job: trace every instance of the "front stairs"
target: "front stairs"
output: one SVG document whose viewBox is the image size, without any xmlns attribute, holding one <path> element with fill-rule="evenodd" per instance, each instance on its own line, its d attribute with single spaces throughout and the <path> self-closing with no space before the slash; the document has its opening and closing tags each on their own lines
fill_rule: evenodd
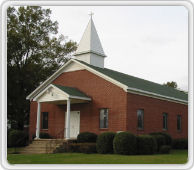
<svg viewBox="0 0 194 170">
<path fill-rule="evenodd" d="M 54 153 L 57 149 L 58 148 L 62 146 L 66 143 L 67 143 L 67 140 L 63 139 L 36 139 L 32 141 L 32 143 L 27 146 L 22 150 L 19 152 L 22 154 L 32 154 L 49 153 Z"/>
</svg>

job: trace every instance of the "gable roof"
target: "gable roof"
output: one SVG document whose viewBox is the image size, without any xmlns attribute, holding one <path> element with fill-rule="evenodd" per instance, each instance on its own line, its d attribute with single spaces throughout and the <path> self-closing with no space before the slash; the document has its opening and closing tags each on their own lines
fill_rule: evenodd
<svg viewBox="0 0 194 170">
<path fill-rule="evenodd" d="M 132 76 L 119 72 L 105 68 L 96 67 L 79 60 L 73 59 L 71 59 L 61 67 L 38 87 L 25 98 L 28 99 L 32 100 L 38 93 L 49 85 L 56 78 L 61 74 L 62 74 L 65 68 L 73 62 L 74 62 L 81 65 L 82 66 L 87 70 L 107 80 L 124 89 L 126 92 L 135 93 L 142 95 L 153 97 L 176 102 L 184 104 L 188 104 L 188 94 L 185 93 L 170 87 L 169 87 L 149 81 Z"/>
<path fill-rule="evenodd" d="M 33 98 L 33 101 L 42 101 L 40 102 L 47 101 L 45 102 L 50 101 L 54 101 L 67 100 L 69 98 L 77 99 L 86 100 L 90 101 L 92 99 L 85 94 L 76 88 L 64 86 L 54 84 L 50 84 L 45 88 Z M 50 88 L 57 90 L 57 88 L 60 93 L 60 96 L 55 90 L 56 95 L 55 96 L 51 95 L 52 96 L 46 96 L 46 98 L 40 99 L 44 94 L 48 95 L 49 91 L 47 90 L 52 89 Z"/>
<path fill-rule="evenodd" d="M 54 84 L 51 85 L 53 85 L 60 89 L 71 96 L 81 97 L 88 98 L 90 98 L 88 96 L 76 88 L 65 86 L 58 85 Z"/>
<path fill-rule="evenodd" d="M 128 90 L 132 89 L 134 90 L 136 89 L 141 91 L 142 92 L 149 92 L 153 94 L 157 94 L 162 96 L 166 96 L 171 98 L 178 99 L 182 100 L 186 102 L 188 101 L 188 94 L 186 94 L 186 93 L 173 88 L 146 80 L 132 76 L 119 72 L 115 71 L 110 69 L 97 67 L 86 63 L 82 61 L 78 61 L 85 65 L 105 75 L 110 77 L 115 80 L 127 86 L 128 86 Z"/>
</svg>

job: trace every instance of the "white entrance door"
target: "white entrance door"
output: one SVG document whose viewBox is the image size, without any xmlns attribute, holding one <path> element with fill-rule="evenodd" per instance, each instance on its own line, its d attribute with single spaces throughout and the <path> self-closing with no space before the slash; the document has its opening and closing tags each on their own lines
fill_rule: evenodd
<svg viewBox="0 0 194 170">
<path fill-rule="evenodd" d="M 80 111 L 71 111 L 70 114 L 70 138 L 77 138 L 78 135 L 80 131 Z"/>
</svg>

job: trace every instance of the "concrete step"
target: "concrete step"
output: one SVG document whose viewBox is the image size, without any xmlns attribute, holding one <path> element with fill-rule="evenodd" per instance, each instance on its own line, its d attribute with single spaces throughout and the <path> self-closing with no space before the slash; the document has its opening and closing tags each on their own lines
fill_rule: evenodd
<svg viewBox="0 0 194 170">
<path fill-rule="evenodd" d="M 53 143 L 49 144 L 50 143 L 46 144 L 31 144 L 27 146 L 30 147 L 48 147 L 52 146 L 61 145 L 63 143 L 57 144 Z"/>
<path fill-rule="evenodd" d="M 51 148 L 56 148 L 54 147 L 48 147 L 50 148 L 42 147 L 36 147 L 38 148 L 32 147 L 27 147 L 22 150 L 43 150 Z"/>
<path fill-rule="evenodd" d="M 63 145 L 66 141 L 63 139 L 40 139 L 32 141 L 32 143 L 24 148 L 20 153 L 25 154 L 47 153 L 53 153 L 54 150 L 59 147 Z"/>
<path fill-rule="evenodd" d="M 44 145 L 51 144 L 52 145 L 57 144 L 61 144 L 65 141 L 46 141 L 40 142 L 42 141 L 35 141 L 37 142 L 32 142 L 32 144 L 39 145 Z"/>
<path fill-rule="evenodd" d="M 41 154 L 50 153 L 52 152 L 40 151 L 21 151 L 20 154 Z"/>
</svg>

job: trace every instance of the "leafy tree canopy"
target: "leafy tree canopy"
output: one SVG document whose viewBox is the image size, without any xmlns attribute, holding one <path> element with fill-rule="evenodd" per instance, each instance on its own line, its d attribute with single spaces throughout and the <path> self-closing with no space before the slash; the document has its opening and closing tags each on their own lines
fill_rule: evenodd
<svg viewBox="0 0 194 170">
<path fill-rule="evenodd" d="M 177 89 L 178 86 L 176 82 L 173 81 L 169 82 L 163 84 L 169 87 L 171 87 Z"/>
<path fill-rule="evenodd" d="M 27 6 L 25 7 L 18 7 L 20 8 L 9 7 L 7 11 L 7 78 L 8 114 L 8 118 L 11 122 L 11 123 L 15 122 L 16 128 L 23 129 L 24 122 L 28 123 L 29 113 L 29 101 L 26 100 L 26 96 L 28 95 L 42 82 L 68 60 L 68 56 L 74 51 L 76 50 L 77 46 L 76 42 L 70 41 L 72 40 L 66 41 L 63 35 L 58 36 L 58 23 L 52 21 L 50 17 L 51 13 L 51 9 L 44 9 L 39 6 Z"/>
</svg>

